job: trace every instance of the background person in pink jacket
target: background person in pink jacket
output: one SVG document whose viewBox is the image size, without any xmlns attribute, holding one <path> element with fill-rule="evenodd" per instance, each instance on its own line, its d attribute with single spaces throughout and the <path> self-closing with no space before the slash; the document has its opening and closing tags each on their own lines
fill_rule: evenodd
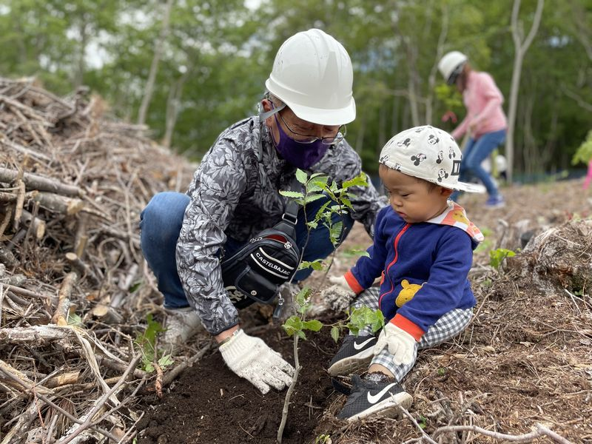
<svg viewBox="0 0 592 444">
<path fill-rule="evenodd" d="M 470 137 L 464 149 L 459 181 L 467 181 L 472 175 L 480 180 L 486 188 L 489 196 L 485 207 L 496 208 L 504 206 L 504 201 L 493 178 L 483 168 L 481 164 L 491 153 L 494 149 L 505 141 L 507 126 L 507 120 L 502 108 L 503 96 L 491 76 L 487 73 L 472 70 L 466 55 L 458 51 L 453 51 L 444 55 L 439 63 L 438 68 L 446 81 L 449 85 L 456 84 L 458 90 L 462 93 L 467 114 L 463 121 L 451 132 L 452 136 L 458 141 L 468 131 Z M 458 191 L 451 196 L 454 201 L 458 196 Z"/>
</svg>

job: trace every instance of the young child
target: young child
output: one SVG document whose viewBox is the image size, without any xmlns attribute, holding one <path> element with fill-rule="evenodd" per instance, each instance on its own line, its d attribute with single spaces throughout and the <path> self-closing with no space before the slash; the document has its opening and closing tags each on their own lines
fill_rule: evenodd
<svg viewBox="0 0 592 444">
<path fill-rule="evenodd" d="M 459 334 L 470 322 L 476 302 L 467 277 L 472 264 L 473 251 L 484 238 L 478 228 L 469 221 L 463 208 L 448 199 L 453 191 L 483 192 L 482 186 L 458 182 L 462 154 L 454 139 L 448 133 L 430 126 L 421 126 L 398 133 L 384 146 L 379 159 L 379 175 L 388 194 L 390 205 L 382 209 L 376 220 L 374 242 L 368 250 L 369 257 L 361 257 L 353 268 L 342 277 L 330 279 L 335 285 L 324 291 L 321 295 L 331 307 L 346 296 L 354 307 L 366 306 L 383 311 L 386 324 L 377 338 L 368 327 L 356 337 L 348 335 L 327 369 L 332 376 L 347 375 L 360 370 L 369 371 L 364 377 L 352 375 L 352 391 L 337 418 L 353 420 L 376 414 L 380 416 L 394 416 L 399 412 L 398 406 L 409 407 L 413 398 L 398 384 L 414 365 L 418 350 L 437 345 Z M 372 286 L 374 280 L 381 275 L 380 288 Z"/>
</svg>

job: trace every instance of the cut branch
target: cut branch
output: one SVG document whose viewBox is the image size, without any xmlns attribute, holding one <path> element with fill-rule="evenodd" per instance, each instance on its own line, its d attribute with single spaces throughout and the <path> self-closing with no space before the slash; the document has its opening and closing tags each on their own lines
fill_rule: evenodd
<svg viewBox="0 0 592 444">
<path fill-rule="evenodd" d="M 64 184 L 56 180 L 34 174 L 24 173 L 22 178 L 28 190 L 34 190 L 45 191 L 66 196 L 75 197 L 82 197 L 84 194 L 83 190 L 75 186 Z M 18 171 L 11 170 L 6 168 L 0 168 L 0 182 L 11 183 L 18 177 Z"/>
</svg>

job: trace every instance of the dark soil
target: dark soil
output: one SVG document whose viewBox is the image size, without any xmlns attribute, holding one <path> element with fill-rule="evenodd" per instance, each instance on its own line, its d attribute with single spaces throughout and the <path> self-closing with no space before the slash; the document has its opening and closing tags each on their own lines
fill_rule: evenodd
<svg viewBox="0 0 592 444">
<path fill-rule="evenodd" d="M 146 415 L 138 427 L 145 428 L 138 439 L 138 443 L 262 443 L 276 443 L 286 391 L 279 393 L 273 390 L 264 396 L 247 381 L 239 378 L 226 367 L 219 352 L 213 352 L 185 372 L 159 400 L 156 396 L 143 399 L 151 407 L 146 409 Z M 285 429 L 283 442 L 297 444 L 311 442 L 311 432 L 317 425 L 318 421 L 335 397 L 326 369 L 338 346 L 327 334 L 309 333 L 306 341 L 299 340 L 299 354 L 304 357 L 304 365 L 299 374 L 298 383 L 294 392 Z M 289 362 L 293 362 L 293 339 L 286 336 L 281 327 L 270 325 L 257 333 L 275 350 L 281 353 Z"/>
<path fill-rule="evenodd" d="M 592 283 L 592 222 L 588 219 L 592 204 L 581 188 L 581 180 L 503 189 L 508 203 L 505 209 L 483 210 L 484 196 L 467 196 L 460 202 L 467 210 L 469 217 L 487 234 L 484 246 L 475 252 L 474 267 L 469 277 L 478 301 L 473 321 L 459 337 L 438 347 L 421 353 L 415 366 L 403 382 L 404 389 L 415 397 L 408 416 L 401 419 L 369 419 L 349 424 L 334 419 L 346 398 L 333 390 L 325 369 L 338 347 L 329 337 L 329 328 L 310 334 L 308 341 L 300 341 L 301 374 L 290 407 L 283 443 L 325 443 L 342 444 L 419 442 L 423 432 L 440 443 L 480 443 L 509 442 L 503 437 L 523 435 L 543 426 L 573 443 L 592 443 L 592 301 L 589 288 Z M 144 397 L 137 409 L 146 413 L 138 426 L 138 443 L 275 443 L 286 392 L 261 394 L 245 380 L 240 379 L 225 367 L 220 355 L 216 352 L 207 356 L 185 372 L 166 390 L 161 400 L 153 396 Z M 250 307 L 240 320 L 292 363 L 293 343 L 279 327 L 266 325 L 265 316 Z M 371 240 L 357 223 L 331 268 L 330 274 L 339 276 L 356 261 L 346 251 L 351 248 L 366 248 Z M 491 268 L 488 251 L 501 247 L 516 251 L 516 256 L 500 269 Z M 520 236 L 526 229 L 545 234 L 535 250 L 520 252 Z M 327 285 L 323 274 L 315 272 L 305 283 L 316 291 Z M 548 435 L 520 442 L 552 442 Z M 464 430 L 455 432 L 446 431 L 451 426 L 465 426 Z"/>
</svg>

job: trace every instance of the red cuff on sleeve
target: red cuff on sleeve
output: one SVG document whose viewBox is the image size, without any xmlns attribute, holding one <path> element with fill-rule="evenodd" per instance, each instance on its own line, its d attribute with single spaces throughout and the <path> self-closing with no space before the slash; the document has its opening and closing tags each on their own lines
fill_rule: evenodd
<svg viewBox="0 0 592 444">
<path fill-rule="evenodd" d="M 418 342 L 425 333 L 425 332 L 414 323 L 409 320 L 402 315 L 396 314 L 394 318 L 390 322 L 394 325 L 400 328 L 408 333 L 415 338 Z"/>
<path fill-rule="evenodd" d="M 348 284 L 352 290 L 353 291 L 357 294 L 361 293 L 364 289 L 358 282 L 351 271 L 350 269 L 344 276 Z"/>
</svg>

